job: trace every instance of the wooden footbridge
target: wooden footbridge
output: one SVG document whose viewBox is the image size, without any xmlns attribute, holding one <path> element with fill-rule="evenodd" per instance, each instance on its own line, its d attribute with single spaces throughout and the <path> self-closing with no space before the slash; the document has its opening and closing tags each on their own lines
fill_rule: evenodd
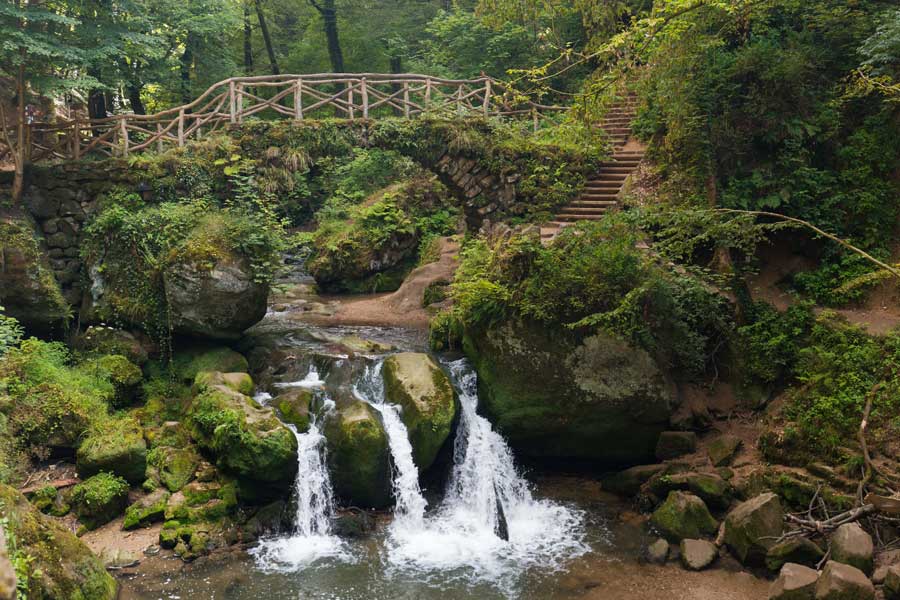
<svg viewBox="0 0 900 600">
<path fill-rule="evenodd" d="M 425 114 L 462 116 L 473 115 L 530 118 L 538 128 L 540 120 L 568 108 L 519 100 L 503 83 L 489 77 L 467 80 L 455 80 L 415 74 L 326 73 L 318 74 L 236 77 L 216 83 L 191 103 L 150 115 L 124 114 L 89 120 L 59 120 L 53 123 L 30 123 L 26 130 L 28 161 L 79 159 L 88 155 L 126 156 L 148 150 L 161 152 L 199 138 L 254 116 L 289 118 L 298 121 L 317 118 L 369 119 L 392 116 L 411 118 Z"/>
</svg>

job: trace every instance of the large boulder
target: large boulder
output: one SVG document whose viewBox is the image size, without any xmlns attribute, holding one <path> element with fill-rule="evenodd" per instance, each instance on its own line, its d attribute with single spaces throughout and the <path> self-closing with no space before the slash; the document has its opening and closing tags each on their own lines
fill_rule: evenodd
<svg viewBox="0 0 900 600">
<path fill-rule="evenodd" d="M 388 440 L 377 411 L 367 403 L 360 401 L 353 401 L 335 413 L 330 414 L 324 428 L 328 451 L 328 461 L 333 487 L 336 494 L 344 503 L 366 508 L 383 508 L 391 503 L 390 469 Z"/>
<path fill-rule="evenodd" d="M 662 475 L 651 480 L 649 488 L 658 498 L 666 497 L 669 492 L 675 490 L 687 490 L 703 499 L 709 506 L 720 509 L 727 508 L 730 503 L 732 495 L 731 485 L 724 479 L 715 473 L 704 473 L 686 472 Z"/>
<path fill-rule="evenodd" d="M 144 365 L 148 359 L 148 352 L 144 345 L 134 334 L 123 330 L 101 325 L 89 327 L 84 334 L 75 339 L 75 343 L 78 348 L 85 351 L 102 355 L 122 355 L 138 366 Z"/>
<path fill-rule="evenodd" d="M 855 567 L 868 575 L 872 573 L 873 568 L 874 546 L 871 536 L 863 530 L 859 523 L 845 523 L 837 528 L 831 538 L 831 559 L 837 562 L 847 564 Z"/>
<path fill-rule="evenodd" d="M 668 467 L 664 464 L 653 464 L 649 465 L 638 465 L 613 474 L 603 479 L 602 482 L 603 489 L 616 494 L 627 496 L 632 496 L 636 494 L 640 491 L 642 485 L 653 477 L 665 471 Z"/>
<path fill-rule="evenodd" d="M 885 573 L 883 590 L 886 600 L 900 600 L 900 563 L 887 567 Z"/>
<path fill-rule="evenodd" d="M 689 493 L 673 491 L 668 496 L 664 503 L 657 508 L 651 516 L 651 522 L 663 536 L 671 541 L 678 541 L 688 538 L 699 538 L 705 535 L 714 535 L 718 528 L 718 523 L 712 516 L 704 502 L 699 498 Z"/>
<path fill-rule="evenodd" d="M 0 207 L 0 254 L 3 258 L 0 268 L 0 306 L 3 306 L 6 314 L 19 320 L 28 330 L 41 333 L 61 330 L 69 314 L 69 307 L 63 297 L 61 288 L 50 267 L 48 259 L 41 246 L 40 238 L 33 220 L 20 211 L 14 211 Z"/>
<path fill-rule="evenodd" d="M 766 567 L 773 571 L 777 571 L 787 563 L 793 563 L 815 568 L 826 553 L 814 542 L 804 537 L 793 537 L 773 545 L 767 552 L 765 560 Z"/>
<path fill-rule="evenodd" d="M 834 561 L 828 561 L 820 576 L 816 585 L 815 600 L 875 600 L 875 590 L 873 584 L 864 573 L 855 567 Z"/>
<path fill-rule="evenodd" d="M 238 339 L 245 330 L 261 320 L 266 314 L 269 286 L 255 281 L 247 259 L 228 256 L 221 258 L 210 267 L 203 261 L 184 260 L 175 262 L 167 271 L 165 279 L 165 291 L 172 320 L 171 324 L 175 332 L 190 335 L 215 339 Z"/>
<path fill-rule="evenodd" d="M 718 550 L 714 544 L 705 540 L 685 539 L 680 542 L 680 548 L 681 560 L 686 569 L 698 571 L 704 569 L 713 563 L 718 555 Z"/>
<path fill-rule="evenodd" d="M 297 472 L 297 442 L 295 434 L 278 419 L 270 408 L 262 407 L 250 397 L 239 392 L 224 384 L 207 384 L 208 378 L 201 373 L 197 378 L 196 386 L 198 393 L 191 403 L 188 416 L 193 435 L 199 446 L 215 456 L 216 465 L 248 484 L 262 484 L 263 489 L 256 490 L 264 497 L 268 492 L 279 495 L 290 489 Z M 247 485 L 245 489 L 250 490 L 254 485 Z"/>
<path fill-rule="evenodd" d="M 82 524 L 89 530 L 99 527 L 112 520 L 124 512 L 127 504 L 129 487 L 124 479 L 108 473 L 99 473 L 76 485 L 72 492 L 72 502 L 75 513 Z"/>
<path fill-rule="evenodd" d="M 91 433 L 76 451 L 76 466 L 80 477 L 87 478 L 102 472 L 110 472 L 122 477 L 132 484 L 139 484 L 144 481 L 147 464 L 147 448 L 140 425 L 134 420 L 128 418 L 115 421 L 103 429 Z"/>
<path fill-rule="evenodd" d="M 483 329 L 469 331 L 464 340 L 465 351 L 477 371 L 482 408 L 520 454 L 541 459 L 575 459 L 611 464 L 651 462 L 660 432 L 666 428 L 675 397 L 674 389 L 649 354 L 618 338 L 601 331 L 583 338 L 562 328 L 552 330 L 533 323 L 508 321 Z"/>
<path fill-rule="evenodd" d="M 384 362 L 383 368 L 386 402 L 402 406 L 401 417 L 407 428 L 415 463 L 420 471 L 425 471 L 432 465 L 439 451 L 449 436 L 457 411 L 457 404 L 453 387 L 448 377 L 430 356 L 419 353 L 400 353 L 388 357 Z"/>
<path fill-rule="evenodd" d="M 778 496 L 773 493 L 764 493 L 741 503 L 727 515 L 725 522 L 725 542 L 739 560 L 745 564 L 761 564 L 783 530 L 783 510 Z"/>
<path fill-rule="evenodd" d="M 32 559 L 27 597 L 54 600 L 113 600 L 117 594 L 117 584 L 107 573 L 102 563 L 93 555 L 85 544 L 66 529 L 62 523 L 41 513 L 31 505 L 24 496 L 9 486 L 0 484 L 0 505 L 3 515 L 8 521 L 7 527 L 15 538 L 19 549 Z"/>
<path fill-rule="evenodd" d="M 793 563 L 787 563 L 782 566 L 778 577 L 770 587 L 769 600 L 814 600 L 815 592 L 818 575 L 817 571 L 809 567 Z"/>
<path fill-rule="evenodd" d="M 16 600 L 17 592 L 17 582 L 15 569 L 10 559 L 7 547 L 4 529 L 0 526 L 0 600 Z"/>
</svg>

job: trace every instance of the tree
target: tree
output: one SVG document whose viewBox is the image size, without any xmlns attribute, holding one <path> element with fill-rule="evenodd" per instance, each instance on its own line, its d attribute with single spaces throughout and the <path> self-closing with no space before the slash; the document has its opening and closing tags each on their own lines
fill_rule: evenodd
<svg viewBox="0 0 900 600">
<path fill-rule="evenodd" d="M 339 73 L 344 72 L 344 59 L 340 41 L 338 29 L 337 12 L 335 0 L 309 0 L 310 4 L 318 11 L 322 19 L 323 28 L 326 38 L 331 65 L 334 72 Z"/>
</svg>

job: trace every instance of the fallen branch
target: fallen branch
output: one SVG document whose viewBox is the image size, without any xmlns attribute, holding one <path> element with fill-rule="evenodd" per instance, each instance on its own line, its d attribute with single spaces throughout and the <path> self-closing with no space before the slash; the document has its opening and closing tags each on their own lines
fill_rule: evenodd
<svg viewBox="0 0 900 600">
<path fill-rule="evenodd" d="M 779 540 L 781 541 L 795 537 L 826 536 L 844 524 L 856 521 L 871 514 L 878 512 L 875 504 L 865 504 L 824 520 L 804 518 L 791 514 L 785 516 L 786 521 L 798 527 L 783 534 Z"/>
<path fill-rule="evenodd" d="M 61 479 L 28 486 L 18 490 L 23 494 L 30 494 L 38 491 L 46 487 L 51 486 L 58 490 L 64 488 L 76 485 L 82 481 L 76 478 L 70 478 L 68 479 Z"/>
</svg>

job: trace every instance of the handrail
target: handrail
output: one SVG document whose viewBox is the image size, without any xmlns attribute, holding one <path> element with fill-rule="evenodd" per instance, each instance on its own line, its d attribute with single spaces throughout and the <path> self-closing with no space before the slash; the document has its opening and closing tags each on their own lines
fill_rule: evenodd
<svg viewBox="0 0 900 600">
<path fill-rule="evenodd" d="M 27 151 L 31 161 L 50 159 L 77 159 L 89 153 L 126 156 L 155 146 L 161 152 L 168 146 L 183 146 L 188 138 L 198 138 L 223 126 L 242 123 L 243 119 L 264 111 L 269 111 L 298 120 L 309 118 L 311 113 L 329 111 L 331 116 L 342 116 L 349 119 L 368 119 L 387 114 L 411 118 L 424 113 L 479 114 L 486 116 L 516 116 L 531 115 L 537 128 L 541 117 L 548 113 L 563 111 L 566 107 L 540 104 L 529 101 L 512 103 L 502 97 L 509 88 L 501 82 L 487 76 L 471 79 L 451 79 L 411 73 L 396 74 L 372 73 L 316 73 L 249 76 L 237 76 L 216 82 L 191 102 L 149 115 L 125 114 L 89 120 L 61 119 L 54 123 L 29 123 Z M 262 96 L 260 90 L 272 87 L 273 95 L 268 98 Z"/>
</svg>

